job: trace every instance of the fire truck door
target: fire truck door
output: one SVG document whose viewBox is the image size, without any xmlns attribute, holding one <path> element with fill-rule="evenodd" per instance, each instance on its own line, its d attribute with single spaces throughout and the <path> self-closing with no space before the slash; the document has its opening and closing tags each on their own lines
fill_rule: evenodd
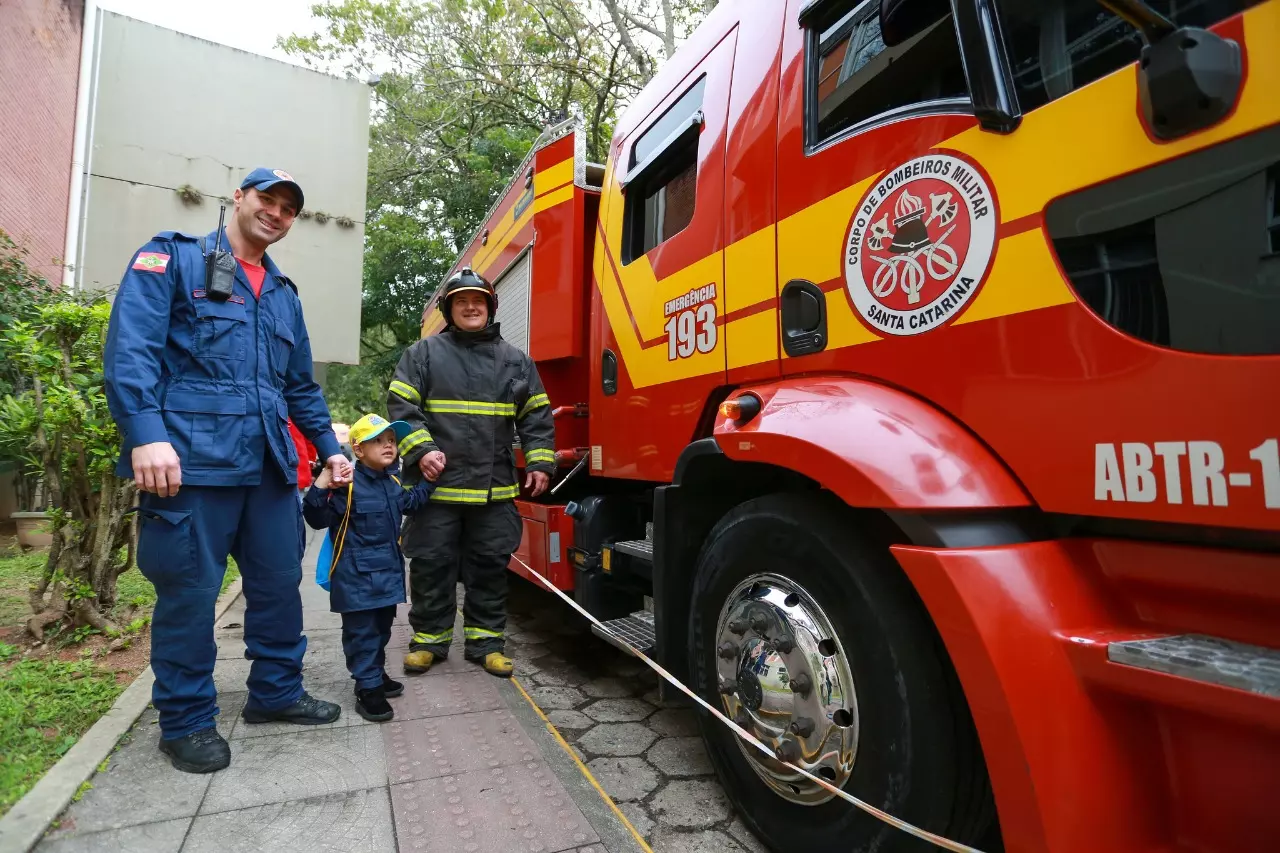
<svg viewBox="0 0 1280 853">
<path fill-rule="evenodd" d="M 680 451 L 695 435 L 697 426 L 716 389 L 725 383 L 726 360 L 722 318 L 725 310 L 724 275 L 724 216 L 726 119 L 737 30 L 732 31 L 686 73 L 644 118 L 622 132 L 607 181 L 598 248 L 605 258 L 597 267 L 599 296 L 603 309 L 592 312 L 593 378 L 591 396 L 592 473 L 656 480 L 670 478 Z"/>
<path fill-rule="evenodd" d="M 783 374 L 830 367 L 841 349 L 876 341 L 900 330 L 881 327 L 902 322 L 908 334 L 936 315 L 927 308 L 946 293 L 956 270 L 954 244 L 970 231 L 948 228 L 962 219 L 953 189 L 933 175 L 911 182 L 915 191 L 863 198 L 887 169 L 924 154 L 942 140 L 974 124 L 963 60 L 950 11 L 903 44 L 887 47 L 881 37 L 878 2 L 838 0 L 815 7 L 800 0 L 790 0 L 788 19 L 803 24 L 789 29 L 784 40 L 778 168 L 778 275 Z M 849 276 L 869 278 L 868 288 L 852 288 Z M 856 257 L 846 250 L 851 244 L 860 248 Z M 865 290 L 876 298 L 861 299 Z"/>
</svg>

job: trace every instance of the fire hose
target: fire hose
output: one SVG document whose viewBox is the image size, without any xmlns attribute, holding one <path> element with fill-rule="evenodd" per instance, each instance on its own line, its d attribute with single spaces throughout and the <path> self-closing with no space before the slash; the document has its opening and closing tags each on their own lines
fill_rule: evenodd
<svg viewBox="0 0 1280 853">
<path fill-rule="evenodd" d="M 791 762 L 781 760 L 773 750 L 700 697 L 663 668 L 617 634 L 609 632 L 615 639 L 662 678 L 683 693 L 725 725 L 744 741 L 771 758 L 779 761 L 829 792 L 890 826 L 933 844 L 940 848 L 958 853 L 983 853 L 977 849 L 927 831 L 887 813 L 853 796 Z M 594 625 L 608 631 L 605 625 L 518 556 L 512 555 L 514 559 L 535 579 Z"/>
</svg>

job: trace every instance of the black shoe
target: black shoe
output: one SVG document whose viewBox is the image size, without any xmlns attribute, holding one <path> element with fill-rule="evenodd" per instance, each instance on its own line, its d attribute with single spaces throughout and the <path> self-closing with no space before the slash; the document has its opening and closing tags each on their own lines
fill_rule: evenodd
<svg viewBox="0 0 1280 853">
<path fill-rule="evenodd" d="M 169 756 L 174 767 L 181 771 L 191 773 L 210 773 L 229 767 L 231 754 L 228 742 L 213 728 L 201 730 L 187 736 L 170 740 L 160 739 L 159 750 Z"/>
<path fill-rule="evenodd" d="M 246 706 L 242 713 L 242 717 L 247 724 L 254 724 L 272 722 L 282 722 L 303 725 L 320 725 L 332 723 L 340 717 L 340 707 L 336 704 L 317 699 L 304 692 L 301 698 L 291 705 L 277 710 L 256 709 Z"/>
<path fill-rule="evenodd" d="M 384 671 L 383 676 L 383 682 L 382 686 L 384 693 L 387 698 L 394 698 L 403 694 L 404 688 L 402 683 L 391 679 Z"/>
<path fill-rule="evenodd" d="M 359 715 L 370 722 L 383 722 L 393 719 L 394 711 L 388 702 L 382 687 L 367 689 L 357 689 L 356 710 Z"/>
</svg>

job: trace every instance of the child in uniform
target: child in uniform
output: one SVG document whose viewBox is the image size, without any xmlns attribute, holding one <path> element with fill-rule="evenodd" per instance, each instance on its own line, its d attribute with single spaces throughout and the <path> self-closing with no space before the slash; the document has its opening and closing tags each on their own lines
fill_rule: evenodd
<svg viewBox="0 0 1280 853">
<path fill-rule="evenodd" d="M 350 428 L 350 440 L 356 461 L 352 484 L 345 488 L 330 489 L 330 473 L 325 468 L 305 496 L 303 510 L 307 523 L 315 529 L 329 529 L 333 545 L 333 560 L 330 581 L 331 611 L 342 614 L 342 641 L 348 669 L 355 681 L 356 711 L 365 719 L 377 722 L 391 720 L 394 712 L 386 698 L 402 695 L 404 685 L 389 678 L 385 671 L 385 652 L 397 606 L 406 600 L 404 559 L 399 544 L 402 514 L 417 511 L 426 504 L 436 484 L 426 479 L 410 490 L 403 488 L 395 474 L 398 469 L 397 442 L 412 430 L 404 421 L 389 422 L 376 414 L 366 414 Z"/>
</svg>

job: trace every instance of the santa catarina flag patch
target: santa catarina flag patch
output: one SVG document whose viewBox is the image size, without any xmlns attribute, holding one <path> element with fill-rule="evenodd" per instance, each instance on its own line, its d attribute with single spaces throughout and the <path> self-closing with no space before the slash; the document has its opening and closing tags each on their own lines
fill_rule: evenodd
<svg viewBox="0 0 1280 853">
<path fill-rule="evenodd" d="M 132 266 L 132 270 L 138 270 L 162 273 L 166 271 L 170 256 L 169 254 L 154 252 L 142 252 L 137 257 Z"/>
</svg>

